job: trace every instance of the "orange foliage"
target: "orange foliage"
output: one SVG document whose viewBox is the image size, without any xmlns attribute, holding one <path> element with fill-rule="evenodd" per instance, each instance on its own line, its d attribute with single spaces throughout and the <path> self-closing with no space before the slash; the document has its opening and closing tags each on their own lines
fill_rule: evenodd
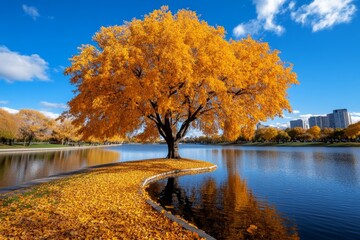
<svg viewBox="0 0 360 240">
<path fill-rule="evenodd" d="M 9 196 L 0 196 L 0 239 L 37 239 L 41 238 L 48 239 L 159 239 L 198 239 L 197 235 L 184 229 L 179 225 L 170 221 L 161 214 L 153 210 L 145 201 L 144 197 L 138 193 L 141 182 L 146 178 L 160 173 L 178 169 L 205 167 L 213 165 L 205 162 L 188 160 L 162 160 L 127 162 L 113 167 L 94 169 L 89 173 L 78 175 L 58 181 L 41 185 L 21 194 L 13 194 Z"/>
<path fill-rule="evenodd" d="M 17 131 L 18 126 L 15 118 L 15 115 L 11 114 L 6 111 L 2 109 L 0 109 L 0 138 L 11 139 L 15 139 Z"/>
<path fill-rule="evenodd" d="M 345 129 L 345 135 L 350 138 L 356 138 L 360 136 L 360 122 L 354 124 L 352 124 L 348 126 L 349 127 Z"/>
<path fill-rule="evenodd" d="M 19 122 L 19 128 L 18 133 L 20 137 L 27 141 L 28 141 L 29 145 L 31 141 L 36 138 L 41 140 L 46 139 L 50 137 L 52 132 L 51 128 L 54 123 L 54 121 L 48 118 L 41 113 L 35 110 L 25 109 L 21 109 L 17 114 L 17 118 Z"/>
<path fill-rule="evenodd" d="M 70 109 L 65 115 L 73 116 L 75 124 L 82 126 L 81 130 L 85 137 L 93 135 L 103 138 L 107 138 L 116 135 L 124 136 L 137 130 L 143 128 L 146 133 L 139 136 L 147 139 L 160 134 L 169 145 L 176 143 L 185 136 L 191 125 L 198 127 L 206 134 L 215 133 L 222 129 L 227 140 L 234 140 L 241 134 L 248 137 L 253 134 L 254 125 L 260 121 L 282 115 L 283 110 L 291 111 L 286 92 L 291 85 L 297 83 L 296 76 L 290 65 L 281 61 L 278 51 L 272 51 L 266 43 L 257 42 L 249 37 L 240 41 L 226 40 L 224 27 L 211 27 L 204 21 L 199 20 L 195 12 L 182 10 L 173 15 L 166 6 L 145 16 L 143 20 L 135 19 L 121 26 L 102 27 L 94 37 L 95 45 L 83 45 L 80 49 L 80 53 L 71 59 L 72 65 L 66 69 L 66 74 L 71 76 L 71 81 L 76 87 L 76 95 L 69 103 Z"/>
</svg>

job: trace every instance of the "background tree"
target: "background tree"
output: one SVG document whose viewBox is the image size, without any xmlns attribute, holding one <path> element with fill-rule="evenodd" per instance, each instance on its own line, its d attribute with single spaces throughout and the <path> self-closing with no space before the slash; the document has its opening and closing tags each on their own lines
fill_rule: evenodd
<svg viewBox="0 0 360 240">
<path fill-rule="evenodd" d="M 71 76 L 71 82 L 76 86 L 76 95 L 69 103 L 70 109 L 62 117 L 72 116 L 75 124 L 81 126 L 80 132 L 86 137 L 93 135 L 105 139 L 114 135 L 125 136 L 141 129 L 145 130 L 140 137 L 144 139 L 161 134 L 168 146 L 168 158 L 179 158 L 178 143 L 184 137 L 191 126 L 199 128 L 206 134 L 215 134 L 221 128 L 227 140 L 234 140 L 241 134 L 248 137 L 252 135 L 257 122 L 282 115 L 283 110 L 291 110 L 286 92 L 291 85 L 298 83 L 290 65 L 281 61 L 278 51 L 271 51 L 267 43 L 261 43 L 249 38 L 240 41 L 226 40 L 224 28 L 210 26 L 204 21 L 200 21 L 195 12 L 183 10 L 174 15 L 164 7 L 145 16 L 143 20 L 135 19 L 121 26 L 103 27 L 93 38 L 96 44 L 82 46 L 79 54 L 71 58 L 71 66 L 66 69 L 65 73 Z"/>
<path fill-rule="evenodd" d="M 307 131 L 308 134 L 311 134 L 314 139 L 318 139 L 320 138 L 320 134 L 321 130 L 320 127 L 316 126 L 314 126 L 309 129 Z"/>
<path fill-rule="evenodd" d="M 24 139 L 24 144 L 30 145 L 32 140 L 36 138 L 39 139 L 46 139 L 51 137 L 51 130 L 53 122 L 48 118 L 41 113 L 37 111 L 33 110 L 23 109 L 24 110 L 20 110 L 17 114 L 17 118 L 19 122 L 19 131 L 18 133 L 20 138 Z"/>
<path fill-rule="evenodd" d="M 53 137 L 61 142 L 62 145 L 66 144 L 72 141 L 76 141 L 80 140 L 80 137 L 77 132 L 78 131 L 78 127 L 74 126 L 71 121 L 72 120 L 66 119 L 64 119 L 61 121 L 56 122 L 56 123 L 53 130 Z"/>
<path fill-rule="evenodd" d="M 345 129 L 345 134 L 348 138 L 353 139 L 357 139 L 355 138 L 360 137 L 360 122 L 354 124 L 352 124 L 348 126 L 349 127 Z"/>
<path fill-rule="evenodd" d="M 280 130 L 277 135 L 276 138 L 276 139 L 279 143 L 280 141 L 284 143 L 289 141 L 291 138 L 286 131 L 282 130 Z"/>
<path fill-rule="evenodd" d="M 300 127 L 296 127 L 294 128 L 288 129 L 287 132 L 289 136 L 290 136 L 292 140 L 300 140 L 300 136 L 306 133 L 305 129 L 304 129 Z"/>
<path fill-rule="evenodd" d="M 15 115 L 11 114 L 6 111 L 2 109 L 0 109 L 0 139 L 2 139 L 5 143 L 7 142 L 10 146 L 12 143 L 13 139 L 17 138 L 16 137 L 17 132 L 18 128 L 17 122 L 15 118 Z"/>
<path fill-rule="evenodd" d="M 257 130 L 256 129 L 255 136 L 255 140 L 260 141 L 264 141 L 262 140 L 268 141 L 275 140 L 275 139 L 278 134 L 278 130 L 275 128 L 271 127 L 267 127 L 265 128 L 261 128 Z"/>
<path fill-rule="evenodd" d="M 324 142 L 326 142 L 332 139 L 333 139 L 333 137 L 334 129 L 330 128 L 323 128 L 321 131 L 320 136 Z"/>
</svg>

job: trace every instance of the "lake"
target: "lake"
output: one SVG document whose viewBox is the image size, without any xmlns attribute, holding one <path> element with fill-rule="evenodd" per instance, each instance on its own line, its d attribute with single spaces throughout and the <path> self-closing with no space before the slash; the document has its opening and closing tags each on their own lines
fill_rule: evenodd
<svg viewBox="0 0 360 240">
<path fill-rule="evenodd" d="M 167 179 L 151 184 L 148 190 L 150 195 L 167 209 L 194 223 L 211 235 L 220 239 L 260 239 L 262 235 L 264 239 L 294 239 L 298 236 L 302 239 L 360 239 L 360 148 L 287 147 L 253 147 L 180 144 L 180 152 L 182 157 L 205 160 L 218 165 L 218 169 L 213 172 Z M 0 187 L 15 185 L 34 179 L 90 166 L 114 162 L 163 157 L 168 153 L 166 145 L 125 145 L 103 149 L 93 149 L 39 153 L 0 154 Z"/>
</svg>

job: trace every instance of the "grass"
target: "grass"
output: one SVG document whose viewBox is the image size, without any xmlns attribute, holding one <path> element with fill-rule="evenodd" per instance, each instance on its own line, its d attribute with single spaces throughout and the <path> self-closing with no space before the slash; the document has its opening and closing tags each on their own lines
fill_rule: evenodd
<svg viewBox="0 0 360 240">
<path fill-rule="evenodd" d="M 171 221 L 162 214 L 152 209 L 146 202 L 146 196 L 140 194 L 141 184 L 144 179 L 157 174 L 173 170 L 213 166 L 210 163 L 186 159 L 176 160 L 155 159 L 148 161 L 124 162 L 111 167 L 93 169 L 89 172 L 80 174 L 34 187 L 24 192 L 13 192 L 6 195 L 0 195 L 0 239 L 110 239 L 197 239 L 198 235 L 184 229 L 179 225 Z"/>
</svg>

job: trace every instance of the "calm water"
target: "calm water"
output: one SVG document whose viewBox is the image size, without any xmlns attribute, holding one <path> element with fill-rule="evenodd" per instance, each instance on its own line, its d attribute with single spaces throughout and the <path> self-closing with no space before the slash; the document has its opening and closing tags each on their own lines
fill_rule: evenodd
<svg viewBox="0 0 360 240">
<path fill-rule="evenodd" d="M 150 190 L 153 196 L 169 209 L 176 212 L 206 231 L 221 239 L 239 239 L 244 238 L 255 239 L 265 232 L 272 233 L 263 239 L 282 239 L 294 237 L 297 232 L 301 239 L 360 239 L 360 148 L 328 148 L 252 147 L 193 145 L 182 144 L 179 149 L 183 157 L 206 160 L 219 165 L 215 172 L 163 180 L 151 185 Z M 24 154 L 0 155 L 0 187 L 12 185 L 33 179 L 94 165 L 112 162 L 164 157 L 167 150 L 165 145 L 124 145 L 119 147 L 113 147 L 108 150 L 96 149 L 34 154 Z"/>
</svg>

